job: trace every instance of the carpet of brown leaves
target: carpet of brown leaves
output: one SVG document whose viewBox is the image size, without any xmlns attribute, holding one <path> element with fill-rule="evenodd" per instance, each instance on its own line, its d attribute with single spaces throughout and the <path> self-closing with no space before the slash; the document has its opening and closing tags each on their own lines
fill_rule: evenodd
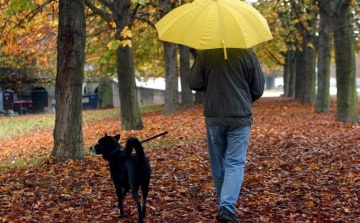
<svg viewBox="0 0 360 223">
<path fill-rule="evenodd" d="M 304 105 L 291 99 L 281 98 L 264 98 L 254 104 L 254 123 L 252 127 L 244 182 L 238 203 L 237 216 L 244 222 L 360 222 L 360 124 L 346 124 L 335 121 L 335 104 L 329 114 L 318 114 L 314 112 L 314 106 Z M 181 111 L 178 115 L 162 116 L 161 111 L 144 113 L 143 118 L 145 129 L 138 131 L 125 131 L 120 129 L 120 122 L 117 116 L 95 119 L 84 122 L 84 134 L 85 148 L 95 143 L 105 132 L 111 135 L 122 134 L 121 144 L 129 135 L 145 139 L 166 130 L 170 131 L 167 135 L 144 144 L 153 169 L 146 222 L 215 222 L 217 203 L 208 162 L 204 120 L 201 107 Z M 100 157 L 86 153 L 86 159 L 56 164 L 15 166 L 10 168 L 0 168 L 0 222 L 137 222 L 137 211 L 131 196 L 127 197 L 125 208 L 128 219 L 119 219 L 115 191 L 109 176 L 107 163 Z M 46 157 L 50 154 L 53 141 L 51 128 L 46 128 L 20 137 L 0 141 L 0 161 L 21 159 L 30 164 L 33 157 Z"/>
</svg>

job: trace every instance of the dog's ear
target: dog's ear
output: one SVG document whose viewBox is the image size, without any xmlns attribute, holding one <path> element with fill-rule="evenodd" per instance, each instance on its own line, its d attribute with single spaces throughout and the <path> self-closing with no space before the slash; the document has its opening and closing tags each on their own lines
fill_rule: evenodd
<svg viewBox="0 0 360 223">
<path fill-rule="evenodd" d="M 121 135 L 119 134 L 114 137 L 118 142 L 119 140 Z"/>
<path fill-rule="evenodd" d="M 107 137 L 107 133 L 105 133 L 105 137 Z"/>
</svg>

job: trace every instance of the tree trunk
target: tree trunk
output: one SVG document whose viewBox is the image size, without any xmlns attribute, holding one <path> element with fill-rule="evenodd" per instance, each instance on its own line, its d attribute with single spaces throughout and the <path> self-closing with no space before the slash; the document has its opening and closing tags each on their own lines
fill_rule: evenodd
<svg viewBox="0 0 360 223">
<path fill-rule="evenodd" d="M 351 0 L 335 0 L 335 10 L 333 23 L 334 25 L 334 34 L 335 50 L 336 70 L 337 92 L 337 104 L 336 119 L 342 122 L 353 123 L 358 123 L 357 99 L 356 84 L 356 67 L 355 63 L 354 36 L 352 21 L 353 23 L 353 15 L 351 11 Z"/>
<path fill-rule="evenodd" d="M 273 76 L 266 76 L 265 79 L 265 89 L 267 90 L 274 89 L 275 87 L 275 80 L 276 76 L 272 74 L 271 75 Z"/>
<path fill-rule="evenodd" d="M 166 83 L 165 96 L 164 115 L 169 115 L 177 113 L 179 108 L 179 104 L 178 81 L 178 68 L 177 63 L 176 44 L 167 42 L 164 42 L 165 64 L 165 73 L 166 77 L 165 79 Z"/>
<path fill-rule="evenodd" d="M 294 97 L 295 71 L 295 52 L 293 49 L 292 51 L 293 43 L 292 44 L 291 42 L 287 44 L 288 48 L 288 50 L 286 53 L 284 68 L 284 97 Z"/>
<path fill-rule="evenodd" d="M 190 69 L 190 52 L 189 47 L 183 45 L 179 45 L 180 57 L 180 67 L 181 87 L 182 109 L 183 108 L 189 108 L 194 106 L 192 90 L 188 87 L 188 84 L 186 80 L 187 75 Z"/>
<path fill-rule="evenodd" d="M 303 92 L 304 86 L 303 76 L 305 72 L 304 67 L 305 60 L 304 57 L 304 52 L 299 50 L 298 50 L 296 54 L 297 55 L 296 59 L 295 72 L 295 99 L 301 101 L 302 99 Z"/>
<path fill-rule="evenodd" d="M 285 62 L 283 66 L 283 76 L 284 84 L 283 86 L 284 92 L 283 96 L 286 97 L 290 97 L 288 96 L 289 94 L 289 86 L 290 70 L 290 59 L 288 55 L 288 53 L 287 53 L 285 58 Z"/>
<path fill-rule="evenodd" d="M 297 58 L 296 79 L 296 91 L 295 98 L 307 104 L 314 104 L 316 95 L 316 90 L 315 85 L 316 81 L 315 64 L 315 48 L 309 44 L 315 45 L 313 41 L 314 36 L 307 34 L 303 35 L 302 52 L 299 52 L 299 58 Z"/>
<path fill-rule="evenodd" d="M 133 130 L 142 129 L 143 125 L 141 117 L 139 105 L 138 104 L 137 93 L 134 70 L 133 51 L 132 47 L 119 47 L 117 50 L 117 71 L 119 83 L 120 106 L 121 116 L 121 124 L 123 129 L 128 130 Z"/>
<path fill-rule="evenodd" d="M 296 55 L 295 51 L 291 51 L 291 55 L 289 63 L 289 69 L 290 74 L 288 84 L 289 82 L 288 91 L 288 97 L 295 97 L 295 93 L 296 69 Z"/>
<path fill-rule="evenodd" d="M 308 38 L 304 38 L 303 48 L 304 52 L 304 56 L 305 58 L 303 66 L 304 66 L 304 72 L 302 76 L 303 85 L 302 98 L 302 102 L 308 104 L 313 104 L 315 103 L 316 93 L 316 73 L 315 69 L 316 57 L 316 51 L 314 47 L 309 46 L 309 42 L 310 43 L 314 46 L 314 42 L 311 39 L 315 37 L 309 35 Z"/>
<path fill-rule="evenodd" d="M 112 92 L 111 79 L 106 75 L 105 75 L 99 78 L 98 94 L 99 98 L 99 99 L 97 107 L 100 109 L 112 108 L 113 106 L 113 100 L 112 102 L 113 97 Z"/>
<path fill-rule="evenodd" d="M 121 121 L 122 129 L 129 130 L 133 130 L 142 129 L 143 125 L 141 117 L 140 109 L 138 104 L 137 91 L 135 80 L 135 78 L 133 48 L 128 45 L 124 47 L 120 46 L 117 50 L 117 72 L 119 88 L 120 103 Z M 113 2 L 114 7 L 110 9 L 112 9 L 113 14 L 116 25 L 117 31 L 117 35 L 120 41 L 123 40 L 120 34 L 123 29 L 130 24 L 130 6 L 129 1 L 125 0 L 117 0 Z"/>
<path fill-rule="evenodd" d="M 81 159 L 84 157 L 82 124 L 82 85 L 84 77 L 85 36 L 86 36 L 85 30 L 86 26 L 85 19 L 85 9 L 83 0 L 61 0 L 59 3 L 59 12 L 58 47 L 57 70 L 55 89 L 56 107 L 56 116 L 54 132 L 54 147 L 51 155 L 56 157 L 58 161 L 64 161 L 68 159 Z"/>
<path fill-rule="evenodd" d="M 330 111 L 330 80 L 331 50 L 331 41 L 330 43 L 331 35 L 331 6 L 327 0 L 319 0 L 320 16 L 319 38 L 318 53 L 318 86 L 316 100 L 316 109 L 315 107 L 316 112 L 324 112 L 326 113 Z"/>
<path fill-rule="evenodd" d="M 164 51 L 165 65 L 165 80 L 166 84 L 165 95 L 164 115 L 169 115 L 177 113 L 179 109 L 179 104 L 178 81 L 178 68 L 177 61 L 176 44 L 167 42 L 163 42 Z M 159 4 L 162 9 L 161 13 L 161 17 L 165 16 L 170 10 L 168 6 L 172 3 L 168 0 L 159 0 Z"/>
<path fill-rule="evenodd" d="M 296 77 L 295 98 L 300 101 L 307 104 L 314 104 L 316 96 L 316 73 L 315 69 L 316 57 L 316 52 L 315 45 L 316 47 L 317 18 L 318 14 L 314 10 L 298 4 L 292 3 L 294 10 L 301 14 L 306 13 L 306 19 L 300 22 L 296 23 L 296 27 L 298 32 L 302 38 L 297 38 L 297 42 L 298 40 L 301 45 L 301 49 L 297 50 L 296 65 Z"/>
</svg>

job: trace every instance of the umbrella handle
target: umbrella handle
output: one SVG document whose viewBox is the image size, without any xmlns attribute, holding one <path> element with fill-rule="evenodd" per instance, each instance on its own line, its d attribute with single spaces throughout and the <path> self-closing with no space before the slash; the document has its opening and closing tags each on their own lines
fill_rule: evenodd
<svg viewBox="0 0 360 223">
<path fill-rule="evenodd" d="M 224 41 L 223 39 L 221 40 L 224 51 L 224 56 L 226 61 L 228 59 L 227 56 L 227 52 Z"/>
</svg>

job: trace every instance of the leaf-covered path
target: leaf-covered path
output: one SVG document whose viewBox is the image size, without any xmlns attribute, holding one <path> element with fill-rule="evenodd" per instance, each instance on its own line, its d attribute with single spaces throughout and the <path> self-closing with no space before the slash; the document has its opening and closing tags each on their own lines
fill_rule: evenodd
<svg viewBox="0 0 360 223">
<path fill-rule="evenodd" d="M 360 222 L 360 125 L 346 124 L 335 121 L 335 104 L 330 114 L 316 114 L 313 106 L 305 105 L 290 99 L 278 98 L 263 98 L 254 105 L 254 123 L 252 127 L 244 182 L 240 196 L 237 215 L 244 222 Z M 128 219 L 118 219 L 117 199 L 109 174 L 107 164 L 99 157 L 86 153 L 86 159 L 79 161 L 70 161 L 60 164 L 30 165 L 36 156 L 41 160 L 50 153 L 52 145 L 52 128 L 44 127 L 36 131 L 17 138 L 7 139 L 0 141 L 0 163 L 9 160 L 15 162 L 19 159 L 24 160 L 25 165 L 8 168 L 0 167 L 0 222 L 137 222 L 137 212 L 131 196 L 127 197 L 125 208 Z M 160 111 L 143 113 L 145 129 L 138 131 L 126 131 L 120 130 L 119 116 L 94 119 L 84 122 L 84 138 L 86 147 L 94 143 L 106 132 L 111 135 L 122 134 L 121 144 L 129 135 L 144 139 L 169 129 L 169 135 L 151 141 L 145 144 L 146 154 L 149 158 L 153 169 L 146 222 L 215 222 L 216 208 L 217 203 L 214 192 L 207 154 L 204 120 L 201 107 L 191 109 L 182 111 L 177 115 L 163 117 Z"/>
</svg>

